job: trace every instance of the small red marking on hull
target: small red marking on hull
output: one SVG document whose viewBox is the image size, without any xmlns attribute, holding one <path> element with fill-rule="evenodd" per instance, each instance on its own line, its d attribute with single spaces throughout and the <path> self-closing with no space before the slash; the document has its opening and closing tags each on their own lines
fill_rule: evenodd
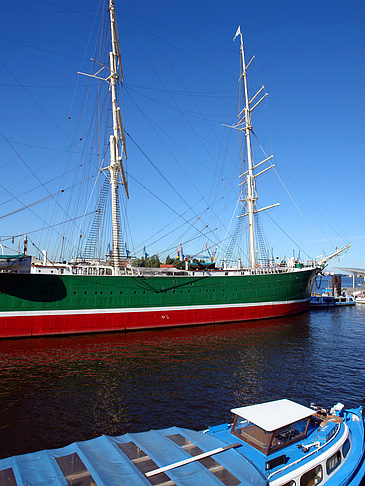
<svg viewBox="0 0 365 486">
<path fill-rule="evenodd" d="M 179 326 L 231 322 L 237 322 L 264 319 L 285 316 L 307 311 L 309 307 L 309 300 L 304 302 L 238 307 L 206 308 L 200 309 L 158 310 L 154 311 L 128 312 L 77 314 L 0 317 L 0 338 L 19 337 L 42 336 L 115 331 L 123 331 L 147 329 L 154 329 Z"/>
</svg>

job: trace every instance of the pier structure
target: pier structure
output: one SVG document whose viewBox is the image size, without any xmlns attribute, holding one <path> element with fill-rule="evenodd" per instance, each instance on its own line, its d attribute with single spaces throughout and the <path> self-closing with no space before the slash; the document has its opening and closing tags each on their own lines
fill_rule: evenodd
<svg viewBox="0 0 365 486">
<path fill-rule="evenodd" d="M 352 276 L 354 290 L 356 290 L 356 278 L 364 278 L 364 283 L 365 281 L 365 269 L 357 268 L 339 267 L 335 267 L 342 271 L 347 273 L 350 276 Z"/>
</svg>

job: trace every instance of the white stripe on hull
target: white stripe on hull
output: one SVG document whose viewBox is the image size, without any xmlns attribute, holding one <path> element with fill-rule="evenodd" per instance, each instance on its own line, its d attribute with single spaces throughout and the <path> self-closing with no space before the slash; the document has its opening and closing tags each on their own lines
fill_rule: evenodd
<svg viewBox="0 0 365 486">
<path fill-rule="evenodd" d="M 59 315 L 79 315 L 102 314 L 113 314 L 157 312 L 196 310 L 233 308 L 256 307 L 282 305 L 287 305 L 303 303 L 311 300 L 309 298 L 305 299 L 269 302 L 249 303 L 221 304 L 211 305 L 176 306 L 154 307 L 126 308 L 98 309 L 82 309 L 60 310 L 28 311 L 20 311 L 0 312 L 0 317 L 27 317 Z"/>
</svg>

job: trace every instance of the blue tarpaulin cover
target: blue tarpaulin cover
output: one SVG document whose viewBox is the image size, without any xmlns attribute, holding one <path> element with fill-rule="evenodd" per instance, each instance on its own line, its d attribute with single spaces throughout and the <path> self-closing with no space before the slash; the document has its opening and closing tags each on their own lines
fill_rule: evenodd
<svg viewBox="0 0 365 486">
<path fill-rule="evenodd" d="M 167 486 L 180 485 L 220 485 L 233 486 L 242 484 L 259 486 L 269 484 L 263 476 L 235 447 L 201 460 L 177 467 L 149 478 L 145 477 L 146 472 L 184 460 L 196 455 L 226 446 L 224 442 L 208 434 L 176 427 L 166 429 L 130 434 L 114 437 L 104 435 L 94 439 L 74 443 L 62 448 L 31 453 L 0 460 L 0 486 L 45 485 L 101 486 L 130 485 L 163 485 Z"/>
</svg>

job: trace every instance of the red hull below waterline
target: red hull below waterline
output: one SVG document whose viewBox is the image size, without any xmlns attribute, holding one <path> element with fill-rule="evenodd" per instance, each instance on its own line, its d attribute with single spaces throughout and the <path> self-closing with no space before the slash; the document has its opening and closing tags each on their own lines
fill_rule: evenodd
<svg viewBox="0 0 365 486">
<path fill-rule="evenodd" d="M 237 322 L 279 317 L 305 312 L 309 309 L 309 299 L 297 302 L 291 302 L 271 303 L 256 305 L 227 306 L 210 308 L 151 309 L 119 310 L 69 311 L 65 313 L 43 313 L 36 315 L 21 315 L 0 317 L 0 338 L 41 336 L 118 331 L 124 331 L 165 328 L 179 326 L 231 322 Z"/>
</svg>

